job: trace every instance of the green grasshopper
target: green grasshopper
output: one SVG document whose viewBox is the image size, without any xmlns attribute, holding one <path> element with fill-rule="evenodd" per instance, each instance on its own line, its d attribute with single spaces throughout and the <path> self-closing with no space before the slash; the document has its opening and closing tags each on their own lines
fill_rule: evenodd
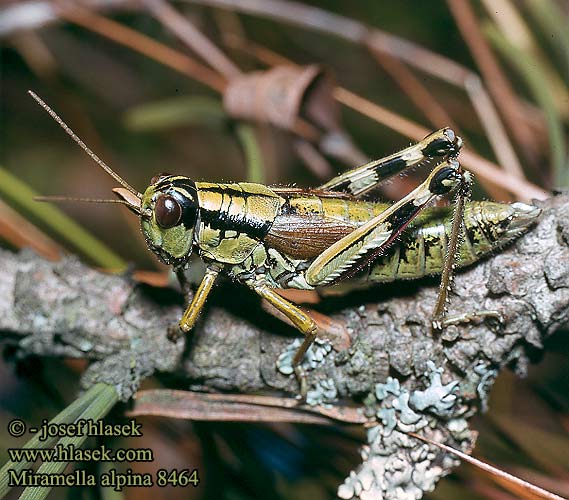
<svg viewBox="0 0 569 500">
<path fill-rule="evenodd" d="M 432 321 L 434 328 L 440 329 L 454 322 L 497 313 L 486 311 L 445 319 L 445 306 L 454 265 L 466 266 L 513 240 L 530 227 L 540 213 L 538 208 L 522 203 L 469 202 L 470 174 L 461 168 L 457 159 L 463 142 L 450 128 L 438 130 L 402 151 L 351 170 L 314 189 L 272 187 L 251 183 L 220 183 L 196 182 L 183 175 L 158 174 L 143 193 L 139 193 L 98 158 L 38 96 L 30 93 L 89 155 L 123 187 L 113 189 L 120 200 L 90 200 L 124 204 L 139 217 L 142 231 L 149 248 L 161 261 L 174 268 L 184 291 L 190 293 L 183 273 L 195 248 L 206 266 L 204 278 L 187 306 L 177 327 L 167 334 L 172 341 L 192 329 L 218 276 L 223 274 L 251 289 L 286 316 L 305 337 L 292 362 L 303 394 L 306 390 L 301 364 L 304 355 L 317 336 L 317 325 L 309 315 L 277 293 L 275 289 L 291 288 L 308 290 L 337 284 L 341 281 L 376 283 L 441 274 L 441 283 Z M 390 204 L 363 200 L 363 196 L 383 181 L 429 159 L 436 163 L 425 181 L 400 200 Z M 456 195 L 454 213 L 447 207 L 427 207 L 435 198 Z"/>
</svg>

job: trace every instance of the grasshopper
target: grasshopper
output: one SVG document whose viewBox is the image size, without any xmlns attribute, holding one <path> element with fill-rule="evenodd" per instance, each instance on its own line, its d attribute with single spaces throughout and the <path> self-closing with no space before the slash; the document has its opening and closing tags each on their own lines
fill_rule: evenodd
<svg viewBox="0 0 569 500">
<path fill-rule="evenodd" d="M 305 377 L 301 368 L 302 358 L 317 336 L 317 325 L 307 313 L 278 294 L 275 290 L 290 288 L 309 290 L 332 285 L 347 279 L 352 283 L 380 283 L 440 274 L 441 282 L 432 320 L 433 329 L 441 329 L 454 322 L 469 320 L 476 316 L 497 315 L 493 310 L 445 318 L 445 305 L 455 264 L 462 267 L 473 263 L 516 238 L 531 226 L 541 212 L 538 208 L 520 202 L 509 204 L 468 201 L 472 176 L 457 161 L 463 141 L 449 127 L 438 130 L 402 151 L 351 170 L 314 189 L 274 187 L 251 183 L 215 183 L 194 181 L 183 175 L 161 174 L 154 176 L 144 193 L 138 192 L 95 155 L 41 99 L 30 92 L 39 103 L 90 156 L 123 187 L 113 189 L 120 200 L 68 200 L 122 203 L 139 217 L 142 231 L 149 248 L 164 263 L 173 267 L 187 296 L 191 295 L 183 271 L 188 267 L 191 254 L 195 249 L 206 266 L 205 276 L 188 304 L 176 328 L 169 330 L 168 337 L 174 341 L 193 328 L 217 278 L 222 274 L 248 287 L 286 316 L 305 337 L 293 360 L 293 367 L 301 386 L 301 393 L 306 394 Z M 361 198 L 385 180 L 426 161 L 436 163 L 424 182 L 394 204 L 369 201 Z M 447 207 L 427 207 L 436 198 L 455 194 L 454 212 Z M 42 200 L 56 200 L 61 198 L 43 196 Z"/>
</svg>

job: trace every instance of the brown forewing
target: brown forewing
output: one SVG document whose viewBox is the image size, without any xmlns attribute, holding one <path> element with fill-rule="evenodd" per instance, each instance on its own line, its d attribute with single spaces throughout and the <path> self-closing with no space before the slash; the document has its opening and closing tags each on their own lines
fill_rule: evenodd
<svg viewBox="0 0 569 500">
<path fill-rule="evenodd" d="M 354 230 L 357 226 L 339 220 L 318 216 L 291 214 L 283 214 L 276 218 L 269 232 L 264 239 L 265 243 L 291 258 L 300 259 L 309 259 L 317 256 L 334 243 Z"/>
</svg>

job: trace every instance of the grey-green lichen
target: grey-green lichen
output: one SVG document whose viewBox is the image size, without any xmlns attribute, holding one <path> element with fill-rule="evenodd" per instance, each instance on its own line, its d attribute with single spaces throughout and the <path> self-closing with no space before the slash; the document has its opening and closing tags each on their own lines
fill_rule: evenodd
<svg viewBox="0 0 569 500">
<path fill-rule="evenodd" d="M 305 371 L 309 371 L 313 370 L 323 363 L 325 357 L 332 352 L 332 345 L 328 341 L 317 338 L 313 344 L 309 347 L 302 360 L 301 366 Z M 277 359 L 276 364 L 278 371 L 284 375 L 290 375 L 294 372 L 294 368 L 292 362 L 295 354 L 302 343 L 302 339 L 295 339 Z"/>
<path fill-rule="evenodd" d="M 338 400 L 338 392 L 333 378 L 328 377 L 311 380 L 310 387 L 306 395 L 306 403 L 312 406 L 321 405 L 329 405 Z M 304 355 L 301 367 L 305 373 L 317 369 L 317 367 L 323 364 L 325 358 L 330 355 L 334 357 L 332 345 L 328 341 L 317 338 Z M 293 375 L 294 369 L 292 362 L 295 354 L 302 343 L 302 339 L 295 339 L 277 359 L 276 364 L 277 370 L 284 375 Z"/>
<path fill-rule="evenodd" d="M 306 403 L 312 406 L 321 405 L 331 406 L 338 398 L 338 392 L 333 379 L 329 378 L 323 380 L 317 381 L 310 390 L 308 390 L 306 397 Z"/>
<path fill-rule="evenodd" d="M 475 437 L 464 418 L 465 408 L 454 393 L 459 389 L 459 380 L 442 384 L 443 369 L 429 362 L 426 376 L 427 384 L 424 390 L 409 390 L 401 386 L 398 380 L 391 377 L 384 383 L 379 383 L 366 400 L 368 414 L 373 414 L 379 423 L 369 429 L 367 434 L 368 444 L 361 450 L 362 464 L 356 471 L 352 471 L 338 490 L 338 497 L 345 500 L 356 498 L 363 500 L 418 500 L 427 492 L 433 490 L 437 481 L 457 464 L 457 460 L 408 434 L 418 433 L 438 442 L 450 442 L 464 450 L 469 450 Z"/>
</svg>

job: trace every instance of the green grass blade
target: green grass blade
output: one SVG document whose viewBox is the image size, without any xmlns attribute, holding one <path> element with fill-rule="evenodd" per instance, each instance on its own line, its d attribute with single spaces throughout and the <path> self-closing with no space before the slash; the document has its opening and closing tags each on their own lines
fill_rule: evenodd
<svg viewBox="0 0 569 500">
<path fill-rule="evenodd" d="M 23 211 L 40 221 L 63 240 L 68 243 L 97 266 L 118 271 L 126 269 L 127 263 L 104 244 L 56 207 L 46 203 L 42 203 L 32 200 L 37 194 L 25 183 L 0 166 L 0 196 L 9 201 Z"/>
<path fill-rule="evenodd" d="M 218 99 L 206 97 L 183 96 L 152 103 L 137 106 L 129 110 L 124 117 L 125 125 L 132 130 L 141 131 L 149 131 L 165 129 L 181 126 L 193 125 L 200 126 L 206 125 L 217 128 L 224 126 L 230 120 L 221 103 Z M 250 125 L 240 122 L 236 128 L 237 136 L 244 154 L 247 167 L 247 178 L 250 182 L 263 183 L 265 179 L 260 148 L 256 137 L 254 128 Z"/>
<path fill-rule="evenodd" d="M 569 19 L 553 1 L 549 0 L 526 0 L 526 4 L 531 14 L 531 16 L 539 25 L 542 32 L 559 57 L 561 65 L 560 71 L 566 82 L 569 83 Z"/>
<path fill-rule="evenodd" d="M 80 419 L 91 420 L 97 421 L 105 417 L 118 400 L 118 394 L 113 386 L 105 384 L 96 384 L 103 387 L 98 392 L 95 398 L 91 398 L 90 403 L 79 416 Z M 52 489 L 51 487 L 27 487 L 19 497 L 20 500 L 41 500 L 45 499 Z M 66 462 L 53 461 L 55 462 L 44 462 L 37 470 L 37 474 L 61 474 L 70 463 Z M 72 437 L 63 437 L 56 443 L 66 447 L 72 444 L 75 448 L 82 446 L 88 436 L 84 435 Z"/>
<path fill-rule="evenodd" d="M 569 175 L 566 163 L 567 155 L 562 121 L 554 99 L 551 93 L 548 81 L 544 78 L 545 72 L 540 62 L 534 58 L 530 54 L 519 49 L 506 39 L 497 29 L 494 25 L 489 23 L 485 27 L 485 33 L 496 48 L 518 73 L 522 77 L 545 116 L 551 153 L 551 159 L 554 170 L 556 187 L 569 186 Z"/>
<path fill-rule="evenodd" d="M 264 184 L 265 178 L 261 150 L 258 143 L 254 126 L 244 123 L 238 123 L 236 130 L 239 141 L 244 154 L 247 167 L 247 180 L 251 182 Z"/>
<path fill-rule="evenodd" d="M 227 121 L 228 117 L 223 108 L 221 102 L 217 99 L 206 97 L 183 96 L 137 106 L 129 110 L 124 117 L 124 121 L 127 128 L 138 131 L 146 131 L 166 129 L 186 125 L 194 125 L 198 126 L 207 125 L 218 128 L 224 125 Z"/>
<path fill-rule="evenodd" d="M 112 387 L 102 383 L 98 383 L 92 387 L 69 405 L 51 420 L 49 424 L 70 423 L 76 421 L 89 406 L 104 392 L 108 392 L 110 387 L 114 391 Z M 11 489 L 8 485 L 8 471 L 13 470 L 18 473 L 25 469 L 33 466 L 33 463 L 27 462 L 14 462 L 8 461 L 0 470 L 0 498 L 4 498 Z M 25 444 L 22 448 L 28 448 L 40 449 L 49 448 L 53 446 L 58 439 L 55 437 L 44 441 L 40 441 L 40 434 L 38 433 Z"/>
</svg>

